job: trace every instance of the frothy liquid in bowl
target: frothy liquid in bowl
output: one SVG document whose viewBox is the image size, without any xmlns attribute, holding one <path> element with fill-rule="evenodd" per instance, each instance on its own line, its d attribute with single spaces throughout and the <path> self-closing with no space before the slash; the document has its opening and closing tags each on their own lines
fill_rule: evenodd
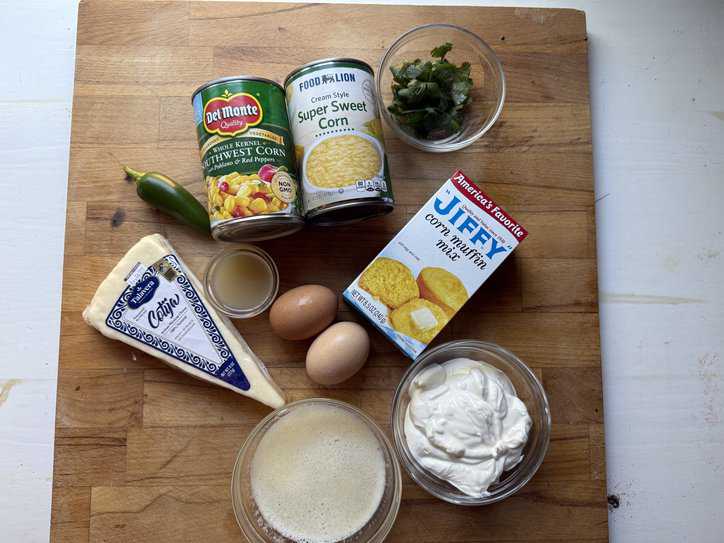
<svg viewBox="0 0 724 543">
<path fill-rule="evenodd" d="M 383 495 L 385 483 L 385 462 L 380 443 L 372 431 L 357 415 L 339 407 L 318 404 L 301 406 L 285 415 L 272 426 L 260 441 L 251 464 L 251 485 L 252 495 L 265 521 L 286 538 L 303 543 L 335 542 L 349 537 L 366 525 L 377 510 Z"/>
</svg>

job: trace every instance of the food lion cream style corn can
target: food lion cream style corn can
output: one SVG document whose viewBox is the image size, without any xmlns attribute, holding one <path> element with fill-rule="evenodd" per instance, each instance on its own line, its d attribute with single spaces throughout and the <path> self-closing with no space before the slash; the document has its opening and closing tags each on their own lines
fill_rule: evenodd
<svg viewBox="0 0 724 543">
<path fill-rule="evenodd" d="M 355 221 L 390 212 L 394 206 L 394 202 L 377 103 L 375 98 L 373 70 L 368 64 L 355 59 L 336 58 L 316 61 L 298 68 L 288 75 L 285 82 L 288 112 L 295 143 L 296 156 L 301 178 L 305 216 L 309 223 L 329 225 Z"/>
<path fill-rule="evenodd" d="M 255 77 L 233 77 L 211 81 L 194 92 L 192 99 L 201 159 L 208 193 L 208 207 L 213 238 L 227 241 L 255 241 L 283 236 L 299 230 L 303 225 L 300 191 L 298 185 L 293 141 L 289 125 L 283 88 L 277 82 Z"/>
</svg>

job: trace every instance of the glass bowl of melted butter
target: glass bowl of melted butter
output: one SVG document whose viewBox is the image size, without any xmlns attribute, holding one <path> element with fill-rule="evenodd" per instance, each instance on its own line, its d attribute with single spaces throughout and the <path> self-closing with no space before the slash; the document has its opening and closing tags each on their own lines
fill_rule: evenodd
<svg viewBox="0 0 724 543">
<path fill-rule="evenodd" d="M 491 504 L 511 496 L 529 482 L 543 462 L 550 441 L 551 423 L 550 410 L 545 392 L 534 372 L 513 353 L 495 344 L 472 340 L 459 340 L 443 344 L 426 352 L 407 370 L 398 387 L 393 402 L 392 422 L 395 445 L 401 463 L 415 482 L 428 492 L 440 499 L 457 505 L 476 506 Z"/>
<path fill-rule="evenodd" d="M 267 309 L 273 302 L 278 292 L 279 284 L 279 276 L 277 267 L 270 255 L 258 247 L 246 244 L 241 244 L 232 249 L 223 251 L 212 258 L 207 268 L 204 280 L 205 293 L 218 310 L 230 317 L 242 319 L 254 317 Z"/>
</svg>

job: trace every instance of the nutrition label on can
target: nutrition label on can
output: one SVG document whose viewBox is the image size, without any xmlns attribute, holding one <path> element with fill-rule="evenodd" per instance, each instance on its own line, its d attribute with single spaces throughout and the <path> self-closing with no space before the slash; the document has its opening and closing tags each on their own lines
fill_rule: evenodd
<svg viewBox="0 0 724 543">
<path fill-rule="evenodd" d="M 377 178 L 377 177 L 373 179 L 361 179 L 356 181 L 355 185 L 357 192 L 387 192 L 387 184 L 383 178 Z"/>
</svg>

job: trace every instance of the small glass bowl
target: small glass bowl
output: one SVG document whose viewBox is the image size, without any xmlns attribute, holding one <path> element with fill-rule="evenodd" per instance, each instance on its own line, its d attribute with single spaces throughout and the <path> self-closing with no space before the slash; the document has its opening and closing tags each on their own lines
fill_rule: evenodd
<svg viewBox="0 0 724 543">
<path fill-rule="evenodd" d="M 505 98 L 506 88 L 505 78 L 501 64 L 494 52 L 481 38 L 466 29 L 450 24 L 428 24 L 413 28 L 402 35 L 388 48 L 381 61 L 376 78 L 376 86 L 378 106 L 387 124 L 391 126 L 397 137 L 412 146 L 424 151 L 441 153 L 459 150 L 473 143 L 489 130 L 497 120 L 502 110 Z M 434 140 L 420 139 L 402 129 L 387 109 L 392 100 L 391 84 L 393 80 L 390 67 L 406 61 L 431 59 L 430 50 L 446 42 L 453 43 L 453 48 L 445 58 L 458 65 L 466 61 L 471 64 L 471 74 L 474 84 L 471 94 L 471 102 L 466 106 L 462 130 L 443 139 Z"/>
<path fill-rule="evenodd" d="M 403 377 L 396 391 L 393 403 L 392 421 L 395 445 L 401 462 L 413 480 L 426 491 L 440 499 L 457 505 L 476 506 L 492 504 L 509 497 L 522 488 L 534 475 L 542 463 L 549 444 L 551 428 L 551 418 L 546 394 L 540 382 L 528 367 L 512 353 L 495 344 L 472 340 L 459 340 L 446 343 L 428 351 L 412 364 Z M 430 473 L 415 460 L 408 447 L 404 432 L 404 421 L 409 403 L 408 389 L 411 383 L 422 370 L 432 364 L 439 364 L 455 358 L 466 358 L 487 363 L 503 371 L 511 381 L 519 398 L 524 402 L 533 423 L 523 453 L 523 460 L 512 469 L 503 473 L 500 481 L 489 488 L 489 495 L 480 498 L 467 495 L 446 481 Z"/>
<path fill-rule="evenodd" d="M 247 244 L 238 244 L 232 249 L 223 250 L 212 258 L 207 267 L 204 278 L 204 290 L 207 297 L 219 311 L 232 318 L 244 319 L 256 316 L 265 311 L 274 301 L 278 293 L 279 285 L 279 273 L 276 264 L 267 252 L 256 246 Z M 239 307 L 231 305 L 220 298 L 214 286 L 214 275 L 223 260 L 239 254 L 247 254 L 258 260 L 269 270 L 271 285 L 266 297 L 257 304 L 249 307 Z"/>
<path fill-rule="evenodd" d="M 247 540 L 252 543 L 284 543 L 291 542 L 267 523 L 257 507 L 252 494 L 250 476 L 251 463 L 259 443 L 269 429 L 280 419 L 295 409 L 312 404 L 328 405 L 345 409 L 363 421 L 378 439 L 385 461 L 385 488 L 379 507 L 368 523 L 361 530 L 349 537 L 344 539 L 344 543 L 382 543 L 395 523 L 401 500 L 402 482 L 400 466 L 392 446 L 380 427 L 361 410 L 349 404 L 336 400 L 324 398 L 312 398 L 297 401 L 286 405 L 272 412 L 253 429 L 239 451 L 233 471 L 231 486 L 232 504 L 237 523 Z"/>
</svg>

